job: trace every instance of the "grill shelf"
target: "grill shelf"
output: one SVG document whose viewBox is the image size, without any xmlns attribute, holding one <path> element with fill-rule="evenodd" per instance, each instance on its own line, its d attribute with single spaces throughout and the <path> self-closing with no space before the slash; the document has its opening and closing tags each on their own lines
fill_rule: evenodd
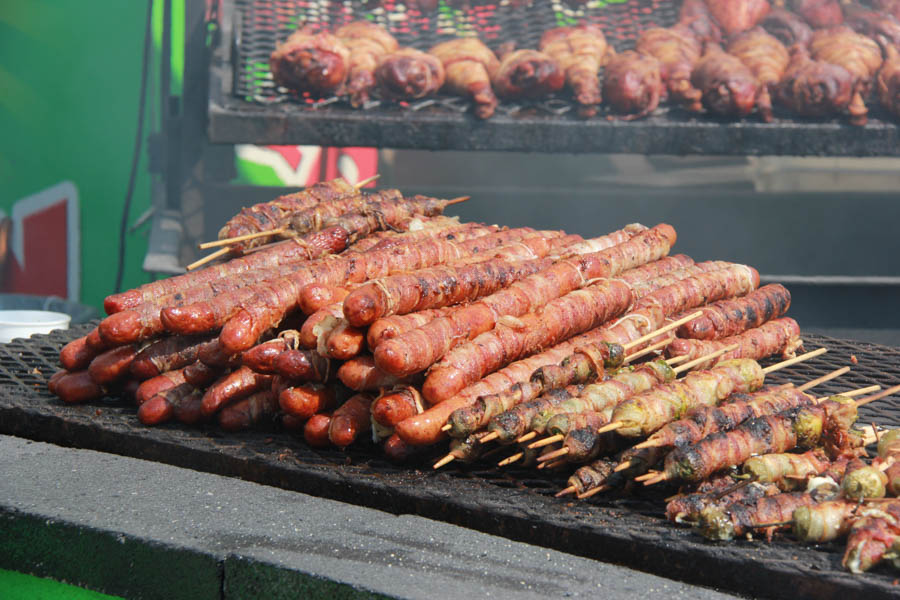
<svg viewBox="0 0 900 600">
<path fill-rule="evenodd" d="M 855 128 L 842 119 L 827 121 L 803 121 L 776 112 L 775 123 L 761 123 L 755 114 L 743 120 L 698 117 L 674 107 L 663 107 L 649 118 L 631 122 L 605 119 L 603 114 L 587 121 L 576 117 L 568 95 L 530 103 L 501 103 L 495 116 L 483 122 L 468 114 L 469 101 L 444 95 L 409 105 L 377 100 L 366 109 L 356 110 L 343 98 L 311 99 L 277 88 L 271 80 L 267 59 L 277 43 L 284 40 L 301 22 L 331 29 L 357 18 L 368 18 L 385 26 L 404 44 L 426 50 L 439 41 L 476 32 L 492 48 L 512 39 L 521 47 L 535 47 L 543 31 L 554 26 L 590 22 L 601 26 L 611 44 L 619 51 L 631 48 L 643 27 L 671 25 L 676 21 L 679 3 L 668 0 L 631 0 L 589 3 L 593 7 L 573 11 L 557 0 L 534 0 L 530 6 L 515 6 L 512 0 L 490 3 L 474 1 L 469 8 L 452 10 L 441 0 L 439 12 L 426 17 L 391 0 L 383 2 L 384 8 L 369 11 L 361 0 L 328 1 L 304 0 L 225 0 L 222 38 L 232 43 L 217 46 L 212 59 L 208 113 L 210 140 L 218 143 L 307 144 L 396 148 L 562 152 L 621 152 L 657 154 L 900 156 L 900 131 L 885 112 L 873 105 L 868 126 Z"/>
<path fill-rule="evenodd" d="M 63 344 L 90 330 L 86 326 L 0 345 L 0 432 L 61 445 L 105 451 L 230 476 L 397 513 L 412 513 L 575 554 L 625 565 L 664 576 L 754 596 L 834 599 L 864 596 L 869 599 L 896 597 L 895 573 L 884 566 L 862 576 L 853 576 L 840 567 L 842 544 L 808 547 L 781 537 L 772 543 L 739 541 L 718 545 L 663 520 L 664 498 L 672 490 L 641 490 L 632 497 L 596 496 L 591 503 L 561 501 L 551 496 L 565 485 L 565 477 L 529 469 L 493 469 L 484 464 L 452 465 L 434 473 L 429 467 L 434 457 L 426 457 L 415 466 L 399 467 L 384 460 L 379 448 L 365 443 L 346 451 L 310 449 L 292 436 L 277 430 L 223 434 L 214 427 L 190 428 L 175 424 L 149 428 L 138 424 L 134 407 L 112 398 L 81 406 L 64 406 L 46 390 L 46 380 L 58 368 L 57 355 Z M 828 354 L 772 374 L 767 381 L 777 383 L 806 381 L 851 363 L 852 354 L 859 358 L 849 374 L 815 388 L 819 396 L 879 382 L 884 387 L 900 383 L 900 348 L 809 335 L 804 337 L 808 351 L 826 345 Z M 860 422 L 900 428 L 900 399 L 888 398 L 861 408 Z"/>
</svg>

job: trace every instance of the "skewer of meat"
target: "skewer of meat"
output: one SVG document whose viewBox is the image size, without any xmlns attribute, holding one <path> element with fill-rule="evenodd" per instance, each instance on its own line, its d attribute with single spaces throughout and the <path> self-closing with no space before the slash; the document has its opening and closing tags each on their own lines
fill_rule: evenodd
<svg viewBox="0 0 900 600">
<path fill-rule="evenodd" d="M 689 298 L 716 297 L 723 293 L 722 282 L 730 277 L 724 268 L 721 274 L 701 282 L 688 277 L 653 292 L 648 287 L 639 303 L 653 296 L 646 304 L 655 307 L 654 318 L 638 313 L 630 313 L 611 326 L 597 329 L 575 338 L 571 353 L 565 354 L 565 365 L 558 366 L 551 361 L 541 361 L 540 369 L 536 369 L 527 380 L 518 380 L 498 393 L 486 394 L 471 406 L 452 416 L 447 428 L 453 436 L 466 435 L 474 429 L 484 426 L 491 417 L 510 408 L 518 403 L 533 399 L 549 387 L 588 382 L 601 373 L 602 365 L 610 360 L 611 365 L 619 360 L 613 357 L 614 344 L 621 345 L 623 349 L 633 349 L 675 327 L 684 320 L 664 325 L 665 312 L 677 311 L 689 305 Z M 745 285 L 752 286 L 752 282 L 740 281 L 747 271 L 740 269 L 737 277 L 724 286 L 733 293 L 743 293 Z M 630 279 L 635 282 L 632 289 L 637 288 L 636 271 L 642 271 L 646 274 L 658 273 L 658 261 L 635 270 Z M 631 316 L 638 316 L 645 325 L 643 330 L 626 326 Z M 677 285 L 680 289 L 667 289 Z"/>
<path fill-rule="evenodd" d="M 849 461 L 843 478 L 841 482 L 841 492 L 844 497 L 859 501 L 866 499 L 882 498 L 886 495 L 888 479 L 884 472 L 877 467 L 869 464 L 857 457 Z"/>
<path fill-rule="evenodd" d="M 327 95 L 335 92 L 344 84 L 350 65 L 350 51 L 338 37 L 326 32 L 313 33 L 311 28 L 303 28 L 295 31 L 283 43 L 279 44 L 270 56 L 269 66 L 276 84 L 287 88 L 320 96 Z"/>
<path fill-rule="evenodd" d="M 782 78 L 790 59 L 788 51 L 777 38 L 766 33 L 760 26 L 733 37 L 729 43 L 727 49 L 729 53 L 741 60 L 755 77 L 758 85 L 756 105 L 764 121 L 769 122 L 773 121 L 771 92 Z"/>
<path fill-rule="evenodd" d="M 846 567 L 853 573 L 861 573 L 870 569 L 884 559 L 889 550 L 900 546 L 900 499 L 865 508 L 857 513 L 857 518 L 851 529 L 842 563 Z"/>
<path fill-rule="evenodd" d="M 356 394 L 335 410 L 332 416 L 328 434 L 330 442 L 340 448 L 348 446 L 361 435 L 368 431 L 371 425 L 369 416 L 372 398 L 364 394 Z"/>
<path fill-rule="evenodd" d="M 369 99 L 369 93 L 376 83 L 375 71 L 383 57 L 397 50 L 398 44 L 395 38 L 384 28 L 368 21 L 355 21 L 339 27 L 334 33 L 349 51 L 349 55 L 345 90 L 350 96 L 351 104 L 357 108 L 367 103 Z"/>
<path fill-rule="evenodd" d="M 828 493 L 801 493 L 785 493 L 759 498 L 754 504 L 733 503 L 723 508 L 712 506 L 701 511 L 698 529 L 705 538 L 715 540 L 728 540 L 747 534 L 758 528 L 764 528 L 769 539 L 775 531 L 789 527 L 795 510 L 813 505 L 830 498 Z"/>
<path fill-rule="evenodd" d="M 218 424 L 223 430 L 230 432 L 250 429 L 261 425 L 267 421 L 273 423 L 278 410 L 278 399 L 272 390 L 262 390 L 225 407 L 218 413 Z"/>
<path fill-rule="evenodd" d="M 246 367 L 241 367 L 217 381 L 206 390 L 202 402 L 202 410 L 204 415 L 211 416 L 228 404 L 239 399 L 271 387 L 273 376 L 256 373 Z"/>
<path fill-rule="evenodd" d="M 721 300 L 700 308 L 702 315 L 680 326 L 677 331 L 677 337 L 702 340 L 714 340 L 737 335 L 747 330 L 758 327 L 769 321 L 785 314 L 790 306 L 791 297 L 789 291 L 780 284 L 770 284 L 759 288 L 738 299 Z"/>
<path fill-rule="evenodd" d="M 701 45 L 688 28 L 681 24 L 670 28 L 650 28 L 642 31 L 637 41 L 635 49 L 639 53 L 652 56 L 659 61 L 661 68 L 661 76 L 669 95 L 670 99 L 685 106 L 686 109 L 696 112 L 701 110 L 701 92 L 691 85 L 691 73 L 701 54 Z"/>
<path fill-rule="evenodd" d="M 437 440 L 446 421 L 455 410 L 472 406 L 480 407 L 477 403 L 478 397 L 510 389 L 512 385 L 526 381 L 537 368 L 559 362 L 579 347 L 605 341 L 631 342 L 643 335 L 649 338 L 648 330 L 652 332 L 664 323 L 665 315 L 681 311 L 704 298 L 745 293 L 756 286 L 757 276 L 753 270 L 738 264 L 733 272 L 723 268 L 721 275 L 705 279 L 690 278 L 660 289 L 640 299 L 636 306 L 640 310 L 644 310 L 652 316 L 640 315 L 647 327 L 641 332 L 625 320 L 612 326 L 590 332 L 528 358 L 514 363 L 464 390 L 458 395 L 399 425 L 398 430 L 406 441 L 429 439 L 434 441 L 418 443 L 432 443 Z M 486 424 L 493 414 L 477 413 L 465 421 L 465 426 L 477 429 Z M 510 406 L 505 406 L 501 410 L 507 410 Z"/>
<path fill-rule="evenodd" d="M 159 375 L 165 372 L 188 366 L 198 360 L 200 348 L 210 341 L 208 337 L 171 336 L 159 340 L 151 344 L 136 354 L 130 366 L 130 374 L 138 380 L 145 380 Z"/>
<path fill-rule="evenodd" d="M 368 347 L 373 351 L 384 340 L 390 339 L 408 331 L 421 327 L 432 320 L 449 314 L 456 308 L 450 307 L 435 309 L 428 309 L 403 315 L 395 315 L 379 318 L 368 327 L 366 339 Z"/>
<path fill-rule="evenodd" d="M 674 229 L 667 225 L 661 224 L 624 242 L 601 251 L 559 261 L 547 269 L 516 282 L 507 288 L 485 297 L 474 303 L 458 309 L 446 317 L 433 320 L 423 327 L 382 342 L 374 351 L 376 364 L 386 372 L 399 376 L 404 376 L 424 370 L 442 357 L 454 347 L 494 327 L 498 318 L 507 315 L 517 317 L 532 311 L 551 300 L 581 287 L 591 279 L 613 276 L 623 271 L 657 259 L 667 254 L 675 239 Z"/>
<path fill-rule="evenodd" d="M 684 356 L 691 360 L 721 348 L 737 344 L 737 348 L 721 356 L 720 360 L 728 360 L 736 358 L 759 358 L 779 354 L 784 358 L 794 357 L 796 350 L 802 348 L 799 325 L 790 317 L 782 317 L 740 334 L 714 341 L 707 341 L 684 339 L 677 339 L 666 347 L 666 353 L 669 357 Z M 712 366 L 713 363 L 703 366 Z"/>
<path fill-rule="evenodd" d="M 375 73 L 375 77 L 382 94 L 390 98 L 405 100 L 414 100 L 424 98 L 435 94 L 445 84 L 445 72 L 443 64 L 436 56 L 410 47 L 405 47 L 382 56 Z"/>
<path fill-rule="evenodd" d="M 403 247 L 408 250 L 402 253 L 395 247 L 373 250 L 363 253 L 344 254 L 333 259 L 300 264 L 291 274 L 249 286 L 218 296 L 211 300 L 190 305 L 163 309 L 161 316 L 165 326 L 174 332 L 187 333 L 213 330 L 230 322 L 236 314 L 239 318 L 219 338 L 230 352 L 242 351 L 253 345 L 261 332 L 273 326 L 295 308 L 302 288 L 310 282 L 358 282 L 364 279 L 402 269 L 418 268 L 476 253 L 481 250 L 499 246 L 534 232 L 530 230 L 510 230 L 487 235 L 471 237 L 457 233 L 451 234 L 452 242 L 442 235 L 432 236 L 427 241 L 415 239 Z"/>
<path fill-rule="evenodd" d="M 692 445 L 674 450 L 666 456 L 664 472 L 660 473 L 650 473 L 637 479 L 648 485 L 666 480 L 679 479 L 686 481 L 699 481 L 721 469 L 742 464 L 755 454 L 780 453 L 796 448 L 813 448 L 830 436 L 838 436 L 849 428 L 856 419 L 857 402 L 839 397 L 833 397 L 823 403 L 778 414 L 747 420 L 732 430 L 716 433 Z"/>
<path fill-rule="evenodd" d="M 556 59 L 543 52 L 530 49 L 520 49 L 508 53 L 501 57 L 499 67 L 491 79 L 493 87 L 499 97 L 504 99 L 535 98 L 545 97 L 560 90 L 565 82 L 565 74 Z"/>
<path fill-rule="evenodd" d="M 583 240 L 580 236 L 562 236 L 548 233 L 524 238 L 501 250 L 506 256 L 451 265 L 442 265 L 395 275 L 367 282 L 351 292 L 343 301 L 343 313 L 351 325 L 358 327 L 369 325 L 379 318 L 396 314 L 402 314 L 474 300 L 509 286 L 512 282 L 544 269 L 553 263 L 549 255 Z M 629 230 L 622 230 L 611 234 L 616 240 L 625 241 L 633 235 Z"/>
<path fill-rule="evenodd" d="M 750 29 L 760 22 L 768 13 L 771 7 L 768 0 L 705 0 L 712 15 L 720 25 L 726 35 L 731 36 Z"/>
<path fill-rule="evenodd" d="M 644 117 L 656 110 L 665 91 L 665 87 L 662 80 L 660 63 L 655 57 L 633 51 L 627 51 L 611 58 L 606 67 L 603 86 L 603 95 L 606 101 L 621 119 L 628 121 Z"/>
<path fill-rule="evenodd" d="M 337 178 L 326 182 L 318 182 L 299 192 L 281 196 L 272 201 L 260 203 L 241 209 L 239 213 L 227 221 L 218 233 L 218 239 L 227 240 L 281 229 L 289 225 L 290 217 L 296 212 L 312 208 L 321 203 L 360 195 L 359 189 L 342 178 Z M 247 250 L 266 244 L 268 240 L 264 235 L 250 240 L 234 242 L 232 248 L 242 255 Z"/>
<path fill-rule="evenodd" d="M 355 391 L 374 391 L 399 385 L 410 380 L 398 378 L 382 371 L 375 365 L 374 358 L 368 354 L 363 354 L 345 362 L 337 369 L 336 377 L 346 386 Z"/>
<path fill-rule="evenodd" d="M 579 106 L 578 114 L 583 117 L 594 116 L 601 101 L 601 94 L 599 78 L 599 71 L 614 53 L 613 48 L 607 42 L 600 27 L 592 25 L 582 25 L 577 27 L 561 27 L 548 30 L 542 35 L 539 47 L 541 51 L 549 55 L 558 62 L 565 75 L 566 84 L 571 90 Z"/>
<path fill-rule="evenodd" d="M 428 52 L 442 61 L 445 73 L 445 87 L 454 94 L 471 97 L 475 105 L 474 111 L 477 118 L 486 119 L 492 116 L 499 102 L 491 86 L 491 80 L 495 75 L 500 65 L 499 61 L 491 50 L 476 38 L 466 37 L 443 42 L 431 48 Z"/>
<path fill-rule="evenodd" d="M 301 420 L 310 419 L 313 415 L 330 410 L 342 402 L 347 397 L 339 393 L 335 385 L 312 383 L 294 384 L 288 380 L 283 379 L 272 383 L 272 389 L 275 394 L 277 404 L 283 412 Z"/>
</svg>

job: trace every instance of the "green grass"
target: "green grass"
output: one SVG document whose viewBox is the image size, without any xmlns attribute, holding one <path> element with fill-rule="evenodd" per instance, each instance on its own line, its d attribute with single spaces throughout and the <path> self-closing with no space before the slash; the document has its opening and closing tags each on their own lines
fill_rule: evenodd
<svg viewBox="0 0 900 600">
<path fill-rule="evenodd" d="M 87 590 L 49 579 L 41 578 L 12 571 L 0 569 L 0 600 L 110 600 L 118 597 Z"/>
</svg>

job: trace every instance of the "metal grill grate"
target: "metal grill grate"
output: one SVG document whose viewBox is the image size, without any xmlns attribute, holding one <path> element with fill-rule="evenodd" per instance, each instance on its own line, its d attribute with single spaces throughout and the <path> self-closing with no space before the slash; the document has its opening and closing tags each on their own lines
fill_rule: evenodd
<svg viewBox="0 0 900 600">
<path fill-rule="evenodd" d="M 267 63 L 274 48 L 300 26 L 308 26 L 315 30 L 332 30 L 354 20 L 365 19 L 385 27 L 404 45 L 426 50 L 439 42 L 456 37 L 477 36 L 494 48 L 511 41 L 523 48 L 536 48 L 543 32 L 550 28 L 587 22 L 601 26 L 609 42 L 619 51 L 632 48 L 641 30 L 656 26 L 669 26 L 677 20 L 677 7 L 671 0 L 626 0 L 622 2 L 592 2 L 579 9 L 567 8 L 564 3 L 536 0 L 529 5 L 509 1 L 474 3 L 465 8 L 456 8 L 441 0 L 435 13 L 425 14 L 394 1 L 384 1 L 381 7 L 369 9 L 359 0 L 332 1 L 300 0 L 237 0 L 238 16 L 235 23 L 235 59 L 234 92 L 239 98 L 263 104 L 293 101 L 319 106 L 345 101 L 337 98 L 310 98 L 275 86 Z M 560 110 L 559 103 L 536 102 L 555 112 Z M 447 108 L 466 107 L 456 97 Z"/>
<path fill-rule="evenodd" d="M 887 567 L 857 578 L 840 568 L 841 544 L 807 547 L 782 538 L 772 543 L 738 541 L 725 545 L 710 544 L 689 531 L 672 526 L 663 519 L 664 498 L 672 489 L 641 489 L 628 496 L 595 496 L 591 503 L 561 501 L 551 496 L 565 485 L 566 475 L 521 468 L 497 469 L 483 463 L 459 466 L 456 462 L 437 473 L 428 468 L 435 456 L 424 456 L 419 464 L 400 467 L 385 461 L 378 447 L 362 443 L 346 451 L 314 450 L 275 429 L 224 435 L 214 427 L 189 428 L 174 424 L 153 428 L 139 425 L 133 407 L 113 398 L 82 406 L 64 406 L 46 390 L 46 381 L 57 368 L 57 354 L 62 345 L 89 330 L 84 327 L 0 345 L 0 433 L 137 457 L 245 479 L 398 513 L 413 513 L 584 556 L 623 563 L 669 577 L 721 587 L 738 593 L 769 597 L 786 597 L 787 591 L 809 597 L 842 599 L 848 594 L 866 594 L 868 598 L 895 598 L 894 575 Z M 829 347 L 827 354 L 770 375 L 770 383 L 803 382 L 858 360 L 849 374 L 814 389 L 819 396 L 877 383 L 885 387 L 900 383 L 900 349 L 818 336 L 807 336 L 806 349 Z M 900 428 L 900 400 L 894 397 L 862 407 L 860 422 Z"/>
</svg>

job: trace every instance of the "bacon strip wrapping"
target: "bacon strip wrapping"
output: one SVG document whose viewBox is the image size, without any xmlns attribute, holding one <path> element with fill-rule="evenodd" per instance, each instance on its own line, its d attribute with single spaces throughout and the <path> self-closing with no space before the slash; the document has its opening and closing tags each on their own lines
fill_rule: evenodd
<svg viewBox="0 0 900 600">
<path fill-rule="evenodd" d="M 668 502 L 666 508 L 666 519 L 676 523 L 694 523 L 699 520 L 701 512 L 708 508 L 721 508 L 734 503 L 739 503 L 743 505 L 753 505 L 760 498 L 777 494 L 781 492 L 775 485 L 754 482 L 744 485 L 737 486 L 734 479 L 728 476 L 731 489 L 698 492 L 682 495 Z"/>
<path fill-rule="evenodd" d="M 785 493 L 759 498 L 754 504 L 733 503 L 723 508 L 708 507 L 701 512 L 700 517 L 699 530 L 704 537 L 715 540 L 729 540 L 756 530 L 757 525 L 772 523 L 787 523 L 791 521 L 794 511 L 799 508 L 815 504 L 818 500 L 814 494 L 805 493 Z M 790 527 L 786 524 L 766 528 L 769 538 L 775 530 Z"/>
<path fill-rule="evenodd" d="M 792 358 L 798 349 L 802 349 L 802 341 L 799 337 L 800 329 L 796 321 L 788 317 L 784 317 L 769 322 L 738 335 L 714 341 L 707 341 L 683 339 L 676 339 L 666 349 L 666 355 L 671 358 L 677 356 L 687 356 L 688 360 L 702 357 L 735 344 L 740 344 L 737 348 L 702 364 L 697 368 L 708 368 L 722 361 L 740 358 L 760 359 L 777 354 L 785 358 Z"/>
<path fill-rule="evenodd" d="M 431 308 L 438 308 L 478 298 L 495 292 L 508 286 L 513 282 L 544 269 L 553 263 L 551 259 L 545 258 L 551 251 L 582 240 L 580 236 L 567 236 L 563 237 L 542 235 L 524 238 L 507 248 L 514 260 L 505 257 L 464 263 L 457 265 L 445 265 L 399 274 L 367 282 L 352 292 L 343 300 L 343 314 L 352 326 L 359 327 L 369 325 L 379 318 L 396 314 L 405 314 Z"/>
<path fill-rule="evenodd" d="M 382 57 L 397 50 L 398 44 L 395 38 L 384 28 L 368 21 L 354 21 L 338 28 L 334 33 L 349 50 L 348 76 L 345 87 L 351 99 L 351 104 L 355 107 L 363 106 L 369 99 L 370 91 L 376 84 L 375 71 Z"/>
<path fill-rule="evenodd" d="M 544 305 L 539 311 L 521 316 L 514 324 L 499 323 L 491 331 L 483 333 L 468 343 L 454 349 L 430 370 L 423 386 L 423 394 L 433 404 L 448 399 L 472 383 L 509 363 L 529 355 L 542 348 L 551 346 L 596 327 L 628 310 L 632 300 L 630 290 L 626 284 L 613 279 L 573 291 Z"/>
<path fill-rule="evenodd" d="M 157 376 L 164 372 L 182 368 L 194 363 L 198 360 L 200 348 L 209 341 L 209 338 L 201 338 L 182 336 L 172 336 L 163 338 L 151 344 L 136 354 L 130 366 L 130 374 L 137 379 L 142 380 Z"/>
<path fill-rule="evenodd" d="M 739 299 L 730 300 L 721 300 L 699 309 L 703 314 L 678 328 L 677 337 L 704 340 L 713 340 L 737 335 L 749 329 L 758 327 L 769 321 L 785 314 L 790 306 L 791 297 L 789 291 L 780 284 L 769 284 L 758 289 Z"/>
<path fill-rule="evenodd" d="M 321 203 L 326 203 L 350 196 L 357 196 L 361 192 L 342 178 L 338 178 L 330 181 L 316 183 L 302 191 L 282 196 L 268 202 L 260 203 L 241 209 L 239 213 L 227 221 L 218 234 L 218 239 L 226 239 L 278 229 L 288 225 L 291 217 L 294 213 L 312 208 Z M 271 240 L 268 236 L 234 244 L 232 248 L 241 253 L 251 248 L 258 247 Z"/>
<path fill-rule="evenodd" d="M 727 398 L 725 403 L 719 406 L 706 406 L 694 408 L 682 419 L 668 423 L 649 437 L 647 441 L 657 446 L 681 446 L 698 441 L 713 433 L 732 429 L 740 423 L 748 419 L 782 412 L 791 409 L 814 404 L 814 398 L 794 388 L 766 390 L 747 395 L 737 393 Z"/>
<path fill-rule="evenodd" d="M 613 276 L 630 268 L 653 261 L 667 254 L 676 237 L 675 232 L 669 225 L 661 224 L 626 241 L 603 250 L 559 261 L 549 268 L 514 283 L 509 287 L 459 309 L 446 317 L 433 320 L 423 327 L 382 342 L 374 351 L 376 364 L 385 371 L 398 376 L 404 376 L 424 370 L 456 346 L 494 327 L 501 316 L 508 315 L 517 317 L 532 311 L 552 300 L 581 287 L 590 279 Z"/>
<path fill-rule="evenodd" d="M 219 426 L 224 430 L 230 432 L 249 429 L 260 425 L 268 421 L 273 422 L 278 410 L 278 402 L 275 394 L 270 390 L 263 390 L 240 400 L 224 408 L 218 415 Z"/>
<path fill-rule="evenodd" d="M 858 513 L 858 518 L 851 528 L 842 562 L 852 573 L 862 573 L 872 568 L 883 560 L 888 551 L 899 546 L 900 534 L 900 500 L 889 502 L 879 503 L 875 506 L 869 506 Z"/>
<path fill-rule="evenodd" d="M 237 334 L 242 334 L 241 345 L 247 340 L 254 342 L 253 335 L 280 321 L 286 313 L 296 308 L 302 288 L 313 281 L 329 283 L 358 282 L 374 274 L 381 274 L 392 269 L 407 268 L 416 260 L 446 260 L 465 252 L 473 252 L 485 247 L 500 245 L 501 241 L 521 234 L 516 232 L 489 233 L 482 241 L 483 230 L 476 229 L 466 233 L 456 232 L 435 235 L 431 232 L 426 237 L 429 241 L 420 241 L 420 236 L 413 236 L 403 247 L 408 250 L 400 253 L 396 245 L 363 253 L 345 253 L 332 259 L 315 261 L 297 265 L 290 274 L 220 295 L 211 300 L 180 307 L 165 308 L 161 315 L 165 328 L 178 333 L 193 333 L 212 330 L 223 325 L 243 307 L 247 310 L 261 313 L 248 332 L 238 328 Z M 235 336 L 222 336 L 222 343 L 232 352 L 246 349 L 250 346 L 236 348 L 228 344 L 227 338 Z M 468 240 L 457 244 L 460 239 Z"/>
<path fill-rule="evenodd" d="M 765 416 L 745 421 L 732 430 L 715 433 L 692 445 L 675 449 L 665 458 L 665 473 L 671 479 L 681 479 L 687 481 L 699 481 L 722 469 L 742 464 L 755 454 L 780 453 L 797 448 L 811 448 L 816 446 L 821 439 L 846 431 L 856 418 L 856 405 L 851 400 L 834 397 L 818 405 L 800 408 L 776 415 Z"/>
<path fill-rule="evenodd" d="M 272 376 L 256 373 L 246 367 L 241 367 L 215 382 L 205 393 L 202 401 L 202 410 L 204 415 L 211 416 L 217 412 L 224 406 L 234 401 L 270 387 L 272 382 Z"/>
<path fill-rule="evenodd" d="M 526 432 L 533 417 L 540 411 L 557 406 L 561 403 L 578 395 L 583 386 L 578 385 L 566 386 L 568 387 L 550 390 L 533 400 L 518 404 L 510 409 L 492 417 L 487 427 L 488 431 L 499 434 L 498 442 L 502 444 L 510 444 Z"/>
</svg>

